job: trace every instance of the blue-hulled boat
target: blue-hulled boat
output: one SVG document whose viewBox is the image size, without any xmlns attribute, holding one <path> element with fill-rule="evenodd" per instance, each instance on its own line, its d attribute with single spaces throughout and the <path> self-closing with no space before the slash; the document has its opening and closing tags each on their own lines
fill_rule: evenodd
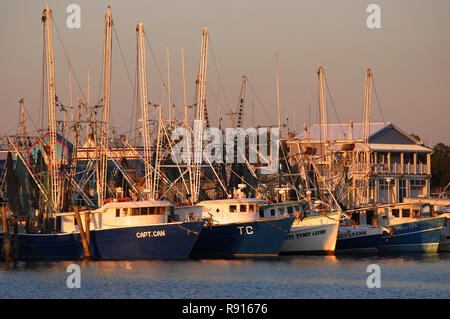
<svg viewBox="0 0 450 319">
<path fill-rule="evenodd" d="M 122 259 L 183 259 L 188 257 L 204 224 L 204 220 L 184 222 L 168 222 L 167 210 L 172 205 L 166 201 L 119 201 L 107 203 L 95 211 L 79 211 L 84 230 L 87 234 L 89 228 L 89 251 L 93 259 L 99 260 Z M 18 234 L 18 259 L 23 260 L 75 260 L 85 258 L 85 253 L 81 237 L 74 213 L 55 213 L 57 232 L 50 234 Z M 89 214 L 89 225 L 86 224 L 86 214 Z"/>
<path fill-rule="evenodd" d="M 264 200 L 252 198 L 242 198 L 238 199 L 209 200 L 200 202 L 196 205 L 192 206 L 175 207 L 175 213 L 182 218 L 209 218 L 209 220 L 200 234 L 198 239 L 193 248 L 191 253 L 191 257 L 202 258 L 252 257 L 277 256 L 294 220 L 294 217 L 285 217 L 273 219 L 260 219 L 259 214 L 258 206 L 266 203 Z"/>
<path fill-rule="evenodd" d="M 433 253 L 437 252 L 444 224 L 445 217 L 437 217 L 433 216 L 432 212 L 423 209 L 428 206 L 420 203 L 398 203 L 396 204 L 391 204 L 367 207 L 357 209 L 350 211 L 352 216 L 351 219 L 357 226 L 371 226 L 377 228 L 383 229 L 378 246 L 378 252 L 391 253 Z M 370 238 L 363 234 L 360 241 L 356 240 L 350 241 L 348 246 L 357 248 L 365 245 L 369 243 Z M 338 239 L 338 245 L 342 245 L 344 241 Z M 373 237 L 372 246 L 376 241 L 376 237 Z"/>
<path fill-rule="evenodd" d="M 344 226 L 340 225 L 338 230 L 337 241 L 335 251 L 336 254 L 372 254 L 377 253 L 383 231 L 381 226 L 359 225 L 354 226 L 348 225 Z"/>
<path fill-rule="evenodd" d="M 381 242 L 379 246 L 380 252 L 388 252 L 390 253 L 405 252 L 433 253 L 437 252 L 442 231 L 444 225 L 445 217 L 436 217 L 432 218 L 425 218 L 402 223 L 387 225 L 388 232 L 384 232 L 381 238 Z"/>
</svg>

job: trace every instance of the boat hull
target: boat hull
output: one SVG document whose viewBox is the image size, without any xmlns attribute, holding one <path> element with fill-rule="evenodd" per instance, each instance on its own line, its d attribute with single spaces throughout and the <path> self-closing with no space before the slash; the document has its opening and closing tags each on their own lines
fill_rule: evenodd
<svg viewBox="0 0 450 319">
<path fill-rule="evenodd" d="M 280 254 L 284 255 L 307 254 L 331 254 L 335 251 L 337 236 L 339 225 L 339 213 L 333 213 L 326 216 L 316 216 L 304 218 L 303 220 L 296 219 L 292 228 L 281 248 Z"/>
<path fill-rule="evenodd" d="M 350 227 L 340 227 L 339 229 L 335 252 L 337 254 L 373 254 L 378 252 L 378 247 L 381 241 L 382 231 L 381 227 L 359 226 L 354 227 L 348 226 Z"/>
<path fill-rule="evenodd" d="M 444 223 L 444 217 L 439 217 L 435 218 L 430 218 L 399 224 L 385 226 L 391 233 L 384 232 L 381 238 L 381 242 L 379 248 L 380 252 L 391 253 L 433 253 L 437 252 Z"/>
<path fill-rule="evenodd" d="M 125 259 L 129 260 L 138 259 L 184 259 L 188 257 L 204 225 L 204 221 L 196 221 L 194 222 L 175 223 L 130 227 L 123 227 L 115 229 L 99 230 L 91 232 L 92 244 L 92 248 L 95 259 L 104 260 L 116 260 Z"/>
<path fill-rule="evenodd" d="M 79 260 L 84 258 L 84 252 L 81 238 L 79 233 L 67 233 L 63 234 L 18 234 L 18 253 L 17 255 L 19 260 Z"/>
<path fill-rule="evenodd" d="M 447 214 L 443 217 L 445 217 L 444 226 L 442 231 L 438 249 L 438 252 L 449 252 L 450 250 L 450 214 Z"/>
<path fill-rule="evenodd" d="M 190 256 L 196 258 L 218 258 L 241 257 L 254 257 L 277 256 L 282 245 L 292 225 L 294 218 L 289 217 L 278 219 L 267 219 L 250 222 L 205 226 L 193 248 Z"/>
<path fill-rule="evenodd" d="M 188 257 L 196 240 L 204 225 L 204 221 L 195 221 L 197 222 L 175 223 L 129 227 L 122 227 L 113 229 L 95 230 L 90 230 L 90 253 L 93 259 L 100 260 L 106 260 L 125 259 L 129 260 L 140 259 L 183 259 Z M 78 260 L 83 259 L 85 255 L 80 233 L 65 234 L 19 234 L 18 255 L 18 260 Z"/>
</svg>

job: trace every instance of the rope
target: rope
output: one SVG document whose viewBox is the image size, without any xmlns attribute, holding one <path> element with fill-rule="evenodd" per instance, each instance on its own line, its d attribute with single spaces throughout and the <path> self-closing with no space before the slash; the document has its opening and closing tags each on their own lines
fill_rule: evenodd
<svg viewBox="0 0 450 319">
<path fill-rule="evenodd" d="M 268 222 L 267 223 L 267 224 L 282 231 L 286 233 L 289 233 L 290 232 L 290 228 L 289 230 L 286 230 L 278 226 L 274 225 L 267 219 L 266 219 L 262 221 Z"/>
<path fill-rule="evenodd" d="M 381 106 L 378 96 L 375 85 L 373 74 L 372 75 L 372 82 L 374 90 L 374 91 L 376 97 L 377 103 L 380 113 L 381 116 L 384 123 L 386 122 L 381 109 Z"/>
<path fill-rule="evenodd" d="M 256 98 L 257 101 L 262 108 L 270 122 L 272 123 L 272 125 L 274 124 L 273 119 L 274 118 L 270 116 L 256 94 L 255 90 L 254 89 L 247 76 L 247 83 L 249 86 L 251 90 Z"/>
<path fill-rule="evenodd" d="M 197 235 L 199 235 L 199 232 L 194 231 L 186 228 L 182 226 L 179 224 L 177 224 L 177 226 L 184 230 L 189 231 L 187 232 L 191 232 Z M 178 222 L 176 221 L 169 216 L 168 215 L 168 219 L 173 220 L 171 221 Z"/>
<path fill-rule="evenodd" d="M 225 100 L 225 104 L 228 109 L 228 110 L 230 113 L 232 112 L 229 106 L 229 104 L 226 97 L 225 91 L 223 85 L 223 83 L 221 79 L 217 61 L 215 55 L 211 38 L 209 34 L 208 32 L 209 47 L 210 45 L 212 57 L 214 61 L 217 75 L 218 79 L 218 81 L 222 90 L 223 95 Z"/>
<path fill-rule="evenodd" d="M 334 112 L 337 120 L 339 124 L 339 126 L 343 135 L 345 134 L 343 129 L 334 104 L 328 84 L 326 78 L 325 73 L 324 75 L 325 85 L 327 89 L 328 94 L 330 98 L 331 103 L 333 107 Z"/>
<path fill-rule="evenodd" d="M 82 95 L 84 100 L 86 101 L 86 98 L 77 77 L 75 70 L 73 69 L 69 58 L 63 42 L 58 30 L 56 23 L 55 24 L 53 20 L 53 23 L 52 23 L 55 27 L 56 32 L 59 40 L 64 52 L 65 57 L 67 61 L 69 67 L 73 73 L 74 77 L 81 94 Z"/>
</svg>

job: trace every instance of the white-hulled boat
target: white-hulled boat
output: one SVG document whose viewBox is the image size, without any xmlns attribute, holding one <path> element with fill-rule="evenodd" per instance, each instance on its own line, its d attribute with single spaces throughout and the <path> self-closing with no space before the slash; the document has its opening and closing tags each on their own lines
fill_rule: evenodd
<svg viewBox="0 0 450 319">
<path fill-rule="evenodd" d="M 335 249 L 341 212 L 337 212 L 319 213 L 308 209 L 309 204 L 305 201 L 290 201 L 265 205 L 260 208 L 260 216 L 264 218 L 272 218 L 280 216 L 294 216 L 296 217 L 288 234 L 280 250 L 280 254 L 329 254 L 333 253 Z"/>
</svg>

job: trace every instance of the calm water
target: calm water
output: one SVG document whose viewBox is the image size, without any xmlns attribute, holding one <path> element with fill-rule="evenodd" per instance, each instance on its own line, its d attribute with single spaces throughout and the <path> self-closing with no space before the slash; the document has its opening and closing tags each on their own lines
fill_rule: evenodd
<svg viewBox="0 0 450 319">
<path fill-rule="evenodd" d="M 0 298 L 7 298 L 248 298 L 446 298 L 450 298 L 450 254 L 434 254 L 428 255 L 354 257 L 312 256 L 279 257 L 270 259 L 160 261 L 77 262 L 81 270 L 81 288 L 69 289 L 65 283 L 69 275 L 66 268 L 73 262 L 46 262 L 30 263 L 20 262 L 14 267 L 0 264 Z M 366 282 L 369 275 L 366 268 L 370 264 L 379 264 L 381 271 L 381 288 L 368 289 Z"/>
</svg>

